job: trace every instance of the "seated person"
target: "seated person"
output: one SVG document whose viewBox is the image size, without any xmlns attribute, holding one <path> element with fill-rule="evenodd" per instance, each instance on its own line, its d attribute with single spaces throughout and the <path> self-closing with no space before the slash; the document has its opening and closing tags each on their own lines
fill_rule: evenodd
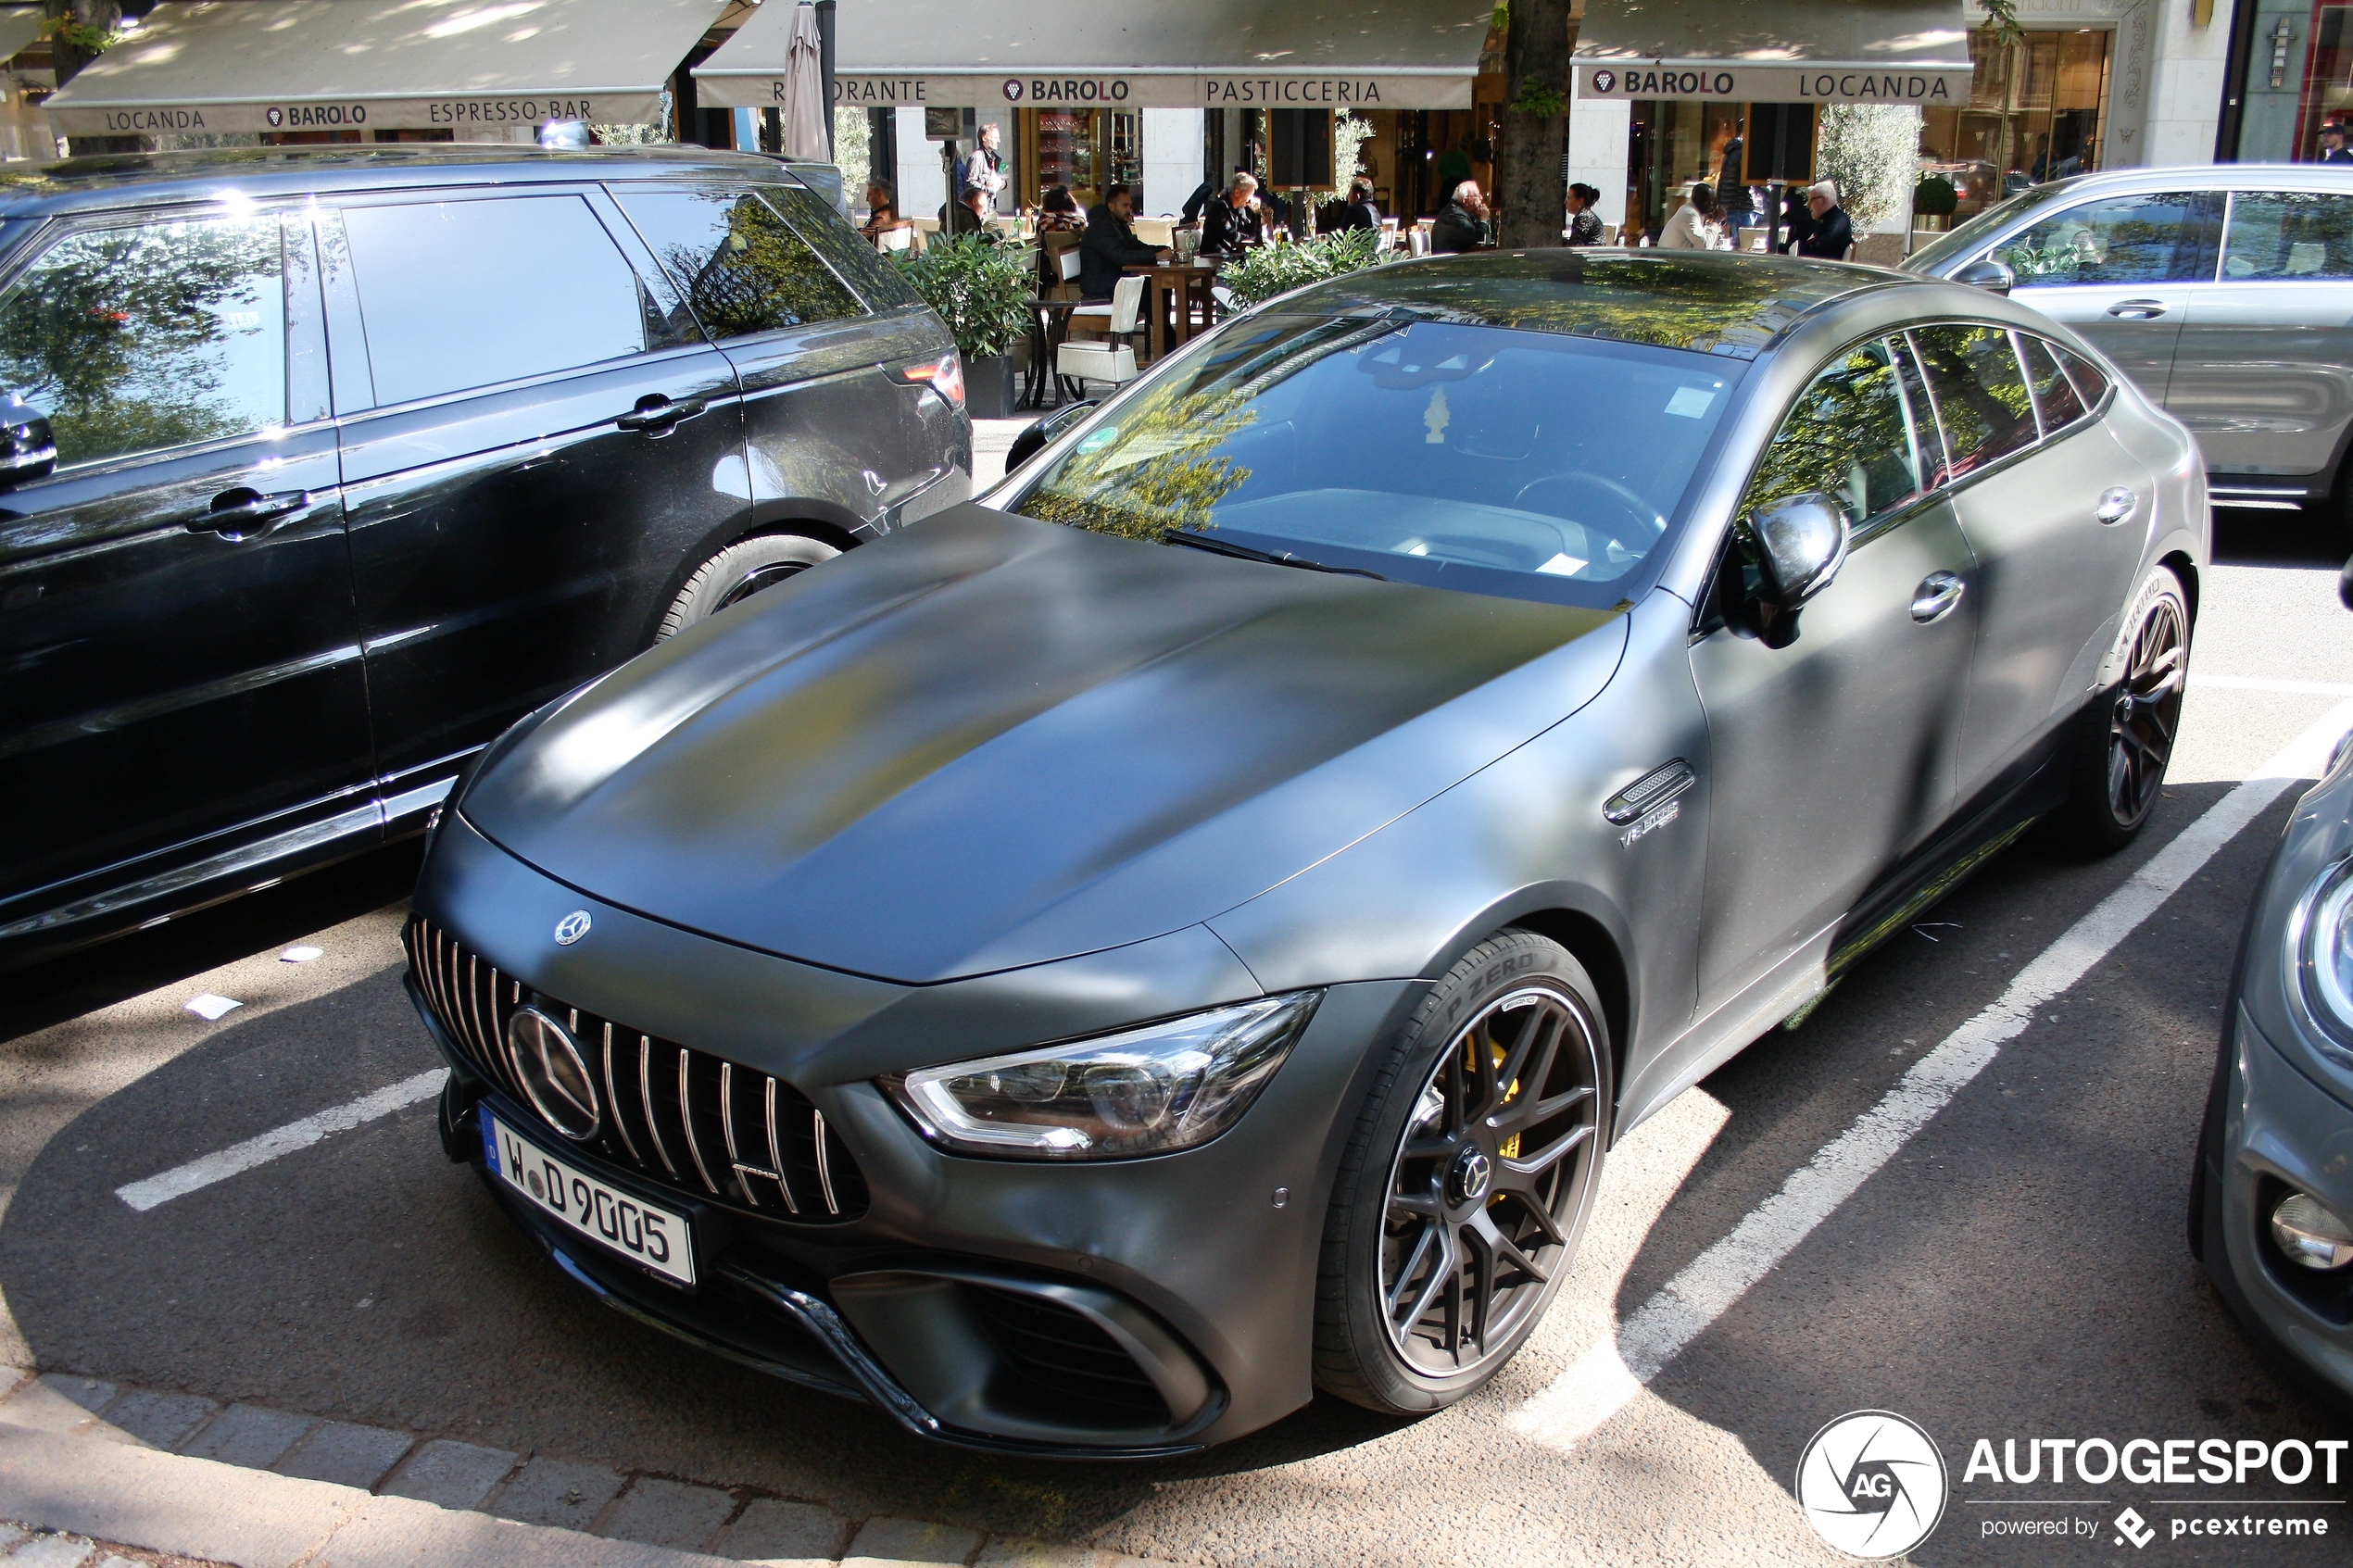
<svg viewBox="0 0 2353 1568">
<path fill-rule="evenodd" d="M 1102 201 L 1090 212 L 1080 247 L 1082 298 L 1091 302 L 1108 301 L 1126 267 L 1167 261 L 1171 252 L 1147 245 L 1137 238 L 1132 228 L 1134 187 L 1119 182 L 1109 187 Z"/>
<path fill-rule="evenodd" d="M 1258 182 L 1252 174 L 1238 170 L 1225 194 L 1211 200 L 1204 209 L 1201 254 L 1214 257 L 1235 257 L 1266 243 L 1265 210 L 1257 198 Z"/>
<path fill-rule="evenodd" d="M 1056 184 L 1045 193 L 1038 217 L 1038 232 L 1042 233 L 1064 232 L 1080 232 L 1086 228 L 1085 216 L 1066 186 Z"/>
</svg>

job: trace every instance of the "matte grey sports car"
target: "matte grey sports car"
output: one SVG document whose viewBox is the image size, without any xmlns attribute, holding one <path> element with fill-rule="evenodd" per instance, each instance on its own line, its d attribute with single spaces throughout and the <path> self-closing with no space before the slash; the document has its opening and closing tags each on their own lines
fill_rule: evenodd
<svg viewBox="0 0 2353 1568">
<path fill-rule="evenodd" d="M 1567 1271 L 1611 1141 L 1781 1020 L 2035 818 L 2092 850 L 2120 846 L 2148 814 L 2170 751 L 2208 529 L 2195 445 L 2062 327 L 1984 291 L 1856 267 L 1725 256 L 1559 251 L 1390 265 L 1305 290 L 1229 321 L 1081 417 L 997 491 L 729 610 L 527 720 L 493 746 L 435 834 L 409 934 L 419 1006 L 451 1065 L 443 1135 L 564 1270 L 626 1312 L 781 1375 L 862 1395 L 921 1434 L 1033 1453 L 1164 1453 L 1247 1433 L 1327 1391 L 1386 1411 L 1435 1410 L 1478 1388 L 1529 1335 Z"/>
</svg>

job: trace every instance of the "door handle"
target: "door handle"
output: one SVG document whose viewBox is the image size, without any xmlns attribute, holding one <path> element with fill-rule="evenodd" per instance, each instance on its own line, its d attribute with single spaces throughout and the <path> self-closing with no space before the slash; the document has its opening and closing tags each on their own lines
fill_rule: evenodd
<svg viewBox="0 0 2353 1568">
<path fill-rule="evenodd" d="M 2111 525 L 2123 521 L 2133 514 L 2137 507 L 2137 495 L 2130 489 L 2122 487 L 2113 487 L 2102 493 L 2095 507 L 2095 517 L 2103 525 Z"/>
<path fill-rule="evenodd" d="M 2148 298 L 2137 298 L 2120 301 L 2108 307 L 2106 314 L 2112 318 L 2141 320 L 2152 320 L 2163 316 L 2168 307 L 2162 300 Z"/>
<path fill-rule="evenodd" d="M 1917 588 L 1911 608 L 1911 615 L 1915 621 L 1924 624 L 1936 621 L 1950 611 L 1962 599 L 1966 585 L 1961 578 L 1950 572 L 1936 571 L 1925 578 Z"/>
<path fill-rule="evenodd" d="M 676 425 L 706 412 L 707 403 L 698 397 L 673 402 L 656 394 L 640 399 L 632 412 L 618 417 L 614 422 L 621 429 L 627 431 L 642 431 L 658 435 L 664 433 Z"/>
<path fill-rule="evenodd" d="M 231 542 L 240 542 L 268 530 L 268 526 L 310 505 L 314 498 L 310 492 L 301 491 L 265 495 L 248 487 L 236 487 L 215 495 L 208 508 L 183 520 L 187 531 L 213 533 Z"/>
</svg>

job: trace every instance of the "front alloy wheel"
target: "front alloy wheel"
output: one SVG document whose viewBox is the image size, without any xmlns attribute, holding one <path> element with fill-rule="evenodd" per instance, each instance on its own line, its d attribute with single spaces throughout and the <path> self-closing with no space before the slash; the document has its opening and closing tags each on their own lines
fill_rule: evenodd
<svg viewBox="0 0 2353 1568">
<path fill-rule="evenodd" d="M 1476 948 L 1434 989 L 1371 1100 L 1344 1165 L 1327 1231 L 1318 1328 L 1317 1375 L 1326 1387 L 1362 1405 L 1400 1413 L 1440 1409 L 1491 1378 L 1530 1334 L 1570 1264 L 1600 1172 L 1609 1093 L 1608 1054 L 1592 983 L 1566 949 L 1534 934 L 1512 931 Z"/>
</svg>

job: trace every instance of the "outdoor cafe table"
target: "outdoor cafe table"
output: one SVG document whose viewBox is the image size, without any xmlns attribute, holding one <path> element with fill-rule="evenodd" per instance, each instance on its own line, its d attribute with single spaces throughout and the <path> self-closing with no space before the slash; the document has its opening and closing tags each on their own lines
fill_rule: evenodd
<svg viewBox="0 0 2353 1568">
<path fill-rule="evenodd" d="M 1204 328 L 1214 320 L 1215 306 L 1212 288 L 1219 265 L 1214 260 L 1129 265 L 1124 272 L 1147 278 L 1144 319 L 1148 326 L 1148 356 L 1155 361 L 1176 345 L 1189 340 L 1194 332 L 1192 307 L 1198 297 Z"/>
</svg>

